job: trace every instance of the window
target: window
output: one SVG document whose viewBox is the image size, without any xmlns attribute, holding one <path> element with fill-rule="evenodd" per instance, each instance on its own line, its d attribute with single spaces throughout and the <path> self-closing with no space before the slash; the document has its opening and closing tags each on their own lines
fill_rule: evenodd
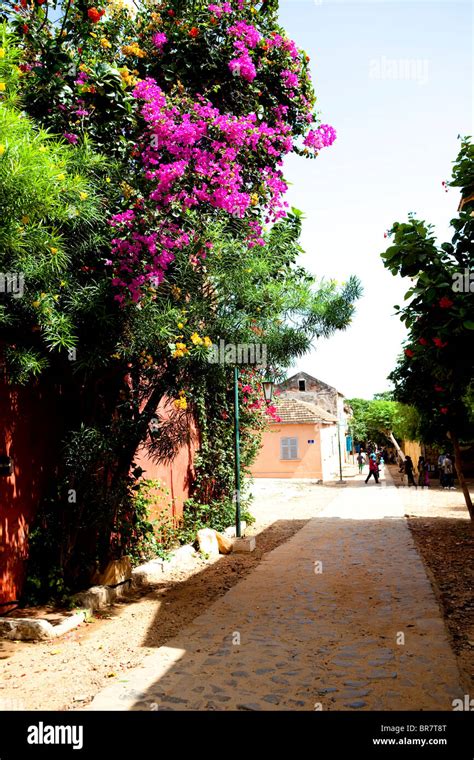
<svg viewBox="0 0 474 760">
<path fill-rule="evenodd" d="M 298 438 L 293 438 L 287 437 L 281 439 L 281 460 L 293 460 L 298 458 Z"/>
<path fill-rule="evenodd" d="M 298 380 L 299 386 L 299 391 L 306 391 L 306 386 L 304 378 L 303 380 Z"/>
</svg>

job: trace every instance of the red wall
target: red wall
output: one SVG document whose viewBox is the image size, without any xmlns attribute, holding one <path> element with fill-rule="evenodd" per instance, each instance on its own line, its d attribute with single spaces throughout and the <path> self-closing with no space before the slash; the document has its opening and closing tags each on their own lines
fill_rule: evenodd
<svg viewBox="0 0 474 760">
<path fill-rule="evenodd" d="M 0 477 L 0 604 L 17 599 L 25 576 L 27 553 L 27 537 L 28 527 L 34 517 L 40 497 L 45 489 L 49 473 L 54 470 L 59 427 L 52 396 L 48 389 L 7 386 L 0 378 L 0 453 L 13 458 L 13 475 Z M 7 608 L 1 606 L 0 613 Z"/>
<path fill-rule="evenodd" d="M 55 387 L 19 388 L 6 385 L 0 377 L 0 453 L 12 457 L 15 472 L 10 476 L 0 476 L 0 615 L 9 608 L 3 604 L 18 599 L 26 575 L 28 528 L 33 520 L 41 498 L 47 488 L 48 478 L 54 477 L 54 468 L 62 435 L 60 418 L 57 406 L 59 389 Z M 143 450 L 136 458 L 136 462 L 145 470 L 144 477 L 159 480 L 169 489 L 170 513 L 179 518 L 193 478 L 193 464 L 194 454 L 198 446 L 198 437 L 195 427 L 190 426 L 187 443 L 181 447 L 175 459 L 169 464 L 155 464 Z M 166 415 L 166 410 L 160 407 L 160 415 Z"/>
</svg>

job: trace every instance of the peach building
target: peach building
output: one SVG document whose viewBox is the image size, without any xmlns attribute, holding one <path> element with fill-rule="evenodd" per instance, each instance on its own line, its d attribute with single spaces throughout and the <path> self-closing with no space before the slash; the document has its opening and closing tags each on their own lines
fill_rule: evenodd
<svg viewBox="0 0 474 760">
<path fill-rule="evenodd" d="M 282 395 L 276 398 L 275 403 L 281 422 L 271 424 L 268 430 L 264 432 L 260 451 L 254 464 L 251 469 L 252 475 L 257 478 L 310 478 L 324 481 L 335 479 L 339 466 L 337 417 L 317 404 Z"/>
</svg>

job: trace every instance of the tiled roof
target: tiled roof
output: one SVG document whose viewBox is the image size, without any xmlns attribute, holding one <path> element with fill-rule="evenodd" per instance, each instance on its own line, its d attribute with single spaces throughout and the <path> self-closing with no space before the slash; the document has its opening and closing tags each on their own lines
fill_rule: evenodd
<svg viewBox="0 0 474 760">
<path fill-rule="evenodd" d="M 318 405 L 287 397 L 278 397 L 273 401 L 277 409 L 277 414 L 281 419 L 281 423 L 312 424 L 323 422 L 324 423 L 333 423 L 337 422 L 337 418 Z"/>
</svg>

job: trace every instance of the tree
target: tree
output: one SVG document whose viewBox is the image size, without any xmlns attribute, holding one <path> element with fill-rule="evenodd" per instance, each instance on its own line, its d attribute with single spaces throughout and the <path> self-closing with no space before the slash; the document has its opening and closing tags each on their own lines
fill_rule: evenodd
<svg viewBox="0 0 474 760">
<path fill-rule="evenodd" d="M 386 267 L 394 274 L 410 278 L 412 285 L 405 295 L 406 306 L 395 308 L 408 329 L 408 337 L 404 351 L 390 377 L 395 387 L 395 398 L 416 407 L 421 417 L 420 426 L 424 441 L 445 443 L 449 438 L 454 450 L 456 468 L 459 480 L 471 518 L 474 518 L 474 510 L 463 472 L 460 440 L 472 440 L 474 433 L 469 401 L 472 397 L 474 336 L 474 306 L 470 279 L 474 260 L 474 249 L 472 245 L 474 226 L 472 190 L 474 174 L 474 148 L 467 137 L 463 142 L 454 167 L 451 185 L 462 188 L 463 201 L 459 215 L 450 222 L 454 232 L 451 242 L 437 245 L 432 226 L 411 216 L 407 223 L 395 223 L 391 231 L 393 243 L 382 255 Z"/>
<path fill-rule="evenodd" d="M 374 395 L 374 399 L 368 400 L 357 398 L 347 400 L 353 411 L 354 436 L 357 441 L 363 443 L 369 441 L 384 445 L 388 439 L 396 449 L 400 457 L 405 457 L 397 440 L 403 439 L 416 440 L 418 435 L 417 429 L 418 425 L 418 416 L 414 408 L 386 398 L 391 395 L 390 391 Z"/>
<path fill-rule="evenodd" d="M 188 432 L 191 414 L 209 429 L 209 452 L 221 429 L 209 399 L 218 398 L 224 414 L 231 405 L 226 368 L 208 362 L 210 346 L 221 338 L 235 343 L 265 343 L 273 366 L 287 365 L 306 350 L 313 339 L 348 325 L 361 287 L 355 278 L 340 288 L 333 283 L 318 283 L 296 263 L 301 220 L 297 213 L 287 213 L 282 199 L 286 186 L 279 164 L 289 151 L 312 156 L 335 139 L 334 129 L 314 121 L 314 94 L 308 74 L 308 60 L 276 23 L 275 3 L 268 3 L 256 13 L 246 3 L 218 4 L 212 12 L 206 4 L 170 2 L 166 13 L 145 2 L 134 17 L 111 2 L 106 13 L 83 2 L 56 4 L 48 0 L 42 4 L 13 5 L 0 61 L 1 107 L 11 98 L 29 116 L 33 131 L 50 130 L 69 159 L 57 173 L 68 188 L 84 165 L 84 226 L 75 214 L 53 247 L 62 253 L 58 300 L 55 280 L 47 285 L 38 279 L 39 298 L 34 297 L 31 282 L 21 305 L 6 302 L 5 320 L 16 318 L 11 331 L 2 333 L 7 345 L 7 370 L 11 382 L 33 382 L 36 365 L 24 362 L 34 349 L 42 376 L 60 383 L 68 401 L 64 416 L 63 452 L 51 497 L 40 514 L 49 563 L 54 560 L 71 588 L 84 584 L 96 564 L 124 553 L 133 507 L 131 497 L 138 471 L 132 465 L 140 443 L 162 462 L 171 459 Z M 227 449 L 222 478 L 215 480 L 211 455 L 203 464 L 199 479 L 202 495 L 217 500 L 230 497 L 228 474 L 233 452 Z M 258 376 L 251 394 L 242 391 L 248 430 L 262 426 L 266 409 L 252 407 Z M 2 265 L 34 268 L 38 251 L 31 245 L 21 261 L 13 247 L 4 247 Z M 3 220 L 17 221 L 21 211 L 10 193 Z M 46 208 L 31 227 L 56 225 Z M 156 418 L 159 404 L 167 399 L 171 417 Z M 47 327 L 53 319 L 60 339 L 49 341 Z M 66 498 L 71 488 L 78 496 L 72 505 Z M 248 452 L 255 451 L 255 440 L 248 435 Z M 55 4 L 62 14 L 49 13 Z"/>
</svg>

